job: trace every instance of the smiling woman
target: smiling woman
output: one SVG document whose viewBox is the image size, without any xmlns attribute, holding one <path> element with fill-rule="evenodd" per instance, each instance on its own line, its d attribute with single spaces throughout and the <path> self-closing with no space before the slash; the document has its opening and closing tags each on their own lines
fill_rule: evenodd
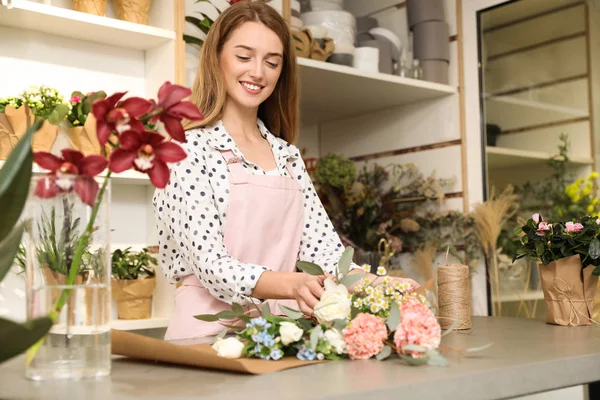
<svg viewBox="0 0 600 400">
<path fill-rule="evenodd" d="M 296 262 L 303 261 L 319 264 L 327 274 L 333 274 L 344 248 L 316 193 L 297 148 L 293 145 L 298 133 L 298 99 L 295 55 L 288 28 L 278 12 L 262 2 L 245 1 L 232 5 L 215 21 L 204 42 L 192 98 L 205 118 L 201 124 L 188 124 L 186 151 L 189 157 L 171 168 L 171 178 L 165 190 L 155 192 L 154 204 L 158 225 L 163 271 L 172 282 L 180 282 L 166 336 L 169 340 L 197 338 L 208 340 L 224 328 L 219 323 L 196 320 L 193 315 L 212 314 L 231 309 L 231 303 L 241 304 L 248 310 L 261 299 L 268 302 L 273 313 L 281 313 L 280 306 L 285 305 L 311 315 L 323 292 L 325 277 L 296 272 Z"/>
</svg>

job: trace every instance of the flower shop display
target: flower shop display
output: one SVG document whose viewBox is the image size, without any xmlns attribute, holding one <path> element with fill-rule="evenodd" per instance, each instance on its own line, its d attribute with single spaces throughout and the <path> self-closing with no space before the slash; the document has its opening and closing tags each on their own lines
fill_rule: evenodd
<svg viewBox="0 0 600 400">
<path fill-rule="evenodd" d="M 43 86 L 26 89 L 19 95 L 0 99 L 0 160 L 6 160 L 10 152 L 24 135 L 28 127 L 32 126 L 36 116 L 46 120 L 33 136 L 32 144 L 34 151 L 50 151 L 58 134 L 58 126 L 70 111 L 70 105 L 55 89 Z"/>
<path fill-rule="evenodd" d="M 55 243 L 62 243 L 63 251 L 54 251 L 50 254 L 56 255 L 66 278 L 54 284 L 43 271 L 49 267 L 42 265 L 37 249 L 26 247 L 28 259 L 26 273 L 28 315 L 32 318 L 50 318 L 49 333 L 28 349 L 26 375 L 31 379 L 77 378 L 110 374 L 110 269 L 108 247 L 109 222 L 107 213 L 111 174 L 132 168 L 148 175 L 154 186 L 164 188 L 170 178 L 167 163 L 181 161 L 187 155 L 175 141 L 185 141 L 180 119 L 199 120 L 203 118 L 194 104 L 182 100 L 192 94 L 189 89 L 166 82 L 159 89 L 157 102 L 136 97 L 124 98 L 125 92 L 116 93 L 106 98 L 95 101 L 92 106 L 100 146 L 111 143 L 117 148 L 108 157 L 97 155 L 85 156 L 77 150 L 63 149 L 59 156 L 46 152 L 32 152 L 29 144 L 18 142 L 16 149 L 20 151 L 2 167 L 9 177 L 0 183 L 0 199 L 7 185 L 11 185 L 11 199 L 3 206 L 14 219 L 3 219 L 0 233 L 9 232 L 18 220 L 22 206 L 28 194 L 33 160 L 48 173 L 35 179 L 26 214 L 32 222 L 20 226 L 14 242 L 1 242 L 3 254 L 16 254 L 22 231 L 26 230 L 29 243 L 44 243 L 44 234 Z M 53 206 L 56 211 L 56 226 L 62 227 L 60 232 L 38 230 Z M 148 123 L 155 123 L 161 120 L 172 141 L 156 132 L 147 130 Z M 26 136 L 28 141 L 43 122 L 39 120 Z M 14 339 L 2 330 L 4 343 L 12 343 Z M 86 261 L 88 252 L 98 255 L 93 261 Z M 90 311 L 85 305 L 89 298 L 94 303 Z M 81 273 L 85 271 L 85 280 L 77 281 Z M 97 176 L 106 169 L 104 177 Z"/>
<path fill-rule="evenodd" d="M 81 152 L 85 155 L 109 155 L 112 148 L 110 143 L 101 148 L 96 131 L 96 121 L 92 112 L 92 105 L 95 101 L 107 98 L 104 91 L 91 92 L 84 94 L 78 90 L 72 93 L 70 98 L 71 110 L 66 119 L 68 124 L 67 131 L 68 139 L 69 143 L 72 148 Z"/>
<path fill-rule="evenodd" d="M 223 358 L 259 358 L 265 360 L 279 360 L 287 356 L 307 361 L 345 359 L 362 360 L 374 357 L 381 361 L 395 353 L 409 365 L 429 364 L 441 366 L 447 364 L 446 358 L 440 353 L 441 337 L 452 331 L 455 325 L 443 334 L 436 318 L 425 303 L 425 298 L 422 294 L 411 291 L 409 284 L 396 282 L 387 275 L 384 267 L 377 267 L 378 277 L 372 281 L 366 277 L 363 272 L 348 273 L 354 250 L 348 246 L 340 259 L 335 277 L 325 278 L 325 292 L 315 307 L 314 316 L 308 317 L 299 311 L 286 307 L 280 307 L 285 315 L 272 315 L 267 302 L 260 308 L 256 306 L 256 312 L 245 312 L 239 304 L 233 304 L 231 309 L 217 314 L 197 315 L 197 319 L 208 321 L 222 320 L 226 327 L 214 340 L 213 349 Z M 323 270 L 317 265 L 300 261 L 297 268 L 314 275 L 323 275 Z M 235 330 L 235 336 L 225 338 L 226 334 Z M 240 320 L 244 324 L 232 324 L 232 320 Z M 365 271 L 369 271 L 372 267 L 366 264 Z"/>
<path fill-rule="evenodd" d="M 106 10 L 107 0 L 73 0 L 73 6 L 74 10 L 100 16 L 105 16 Z"/>
<path fill-rule="evenodd" d="M 151 317 L 152 309 L 152 296 L 156 283 L 154 266 L 157 266 L 157 260 L 149 253 L 147 247 L 138 252 L 133 251 L 129 247 L 123 250 L 117 248 L 112 255 L 112 296 L 117 301 L 118 319 L 146 319 Z"/>
<path fill-rule="evenodd" d="M 528 260 L 538 262 L 546 307 L 546 323 L 572 326 L 587 325 L 592 323 L 591 317 L 594 305 L 594 298 L 600 273 L 600 219 L 588 216 L 570 221 L 564 222 L 546 221 L 541 214 L 536 213 L 515 233 L 522 233 L 522 237 L 516 244 L 516 253 L 514 259 L 526 258 Z"/>
</svg>

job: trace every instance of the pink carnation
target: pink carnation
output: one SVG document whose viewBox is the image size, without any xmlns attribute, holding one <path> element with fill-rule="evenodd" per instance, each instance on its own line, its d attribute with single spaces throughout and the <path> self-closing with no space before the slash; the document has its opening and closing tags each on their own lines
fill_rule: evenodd
<svg viewBox="0 0 600 400">
<path fill-rule="evenodd" d="M 396 330 L 394 336 L 394 341 L 399 353 L 404 354 L 409 354 L 416 358 L 420 357 L 422 354 L 418 352 L 402 351 L 402 347 L 413 343 L 426 349 L 436 349 L 440 345 L 441 337 L 441 329 L 436 318 L 430 310 L 424 305 L 420 303 L 410 302 L 403 302 L 401 309 L 401 321 Z"/>
<path fill-rule="evenodd" d="M 582 224 L 580 223 L 566 222 L 565 227 L 567 233 L 575 233 L 579 232 L 584 228 Z"/>
<path fill-rule="evenodd" d="M 387 338 L 388 334 L 384 321 L 379 317 L 371 314 L 363 313 L 359 313 L 350 323 L 348 327 L 343 332 L 349 355 L 351 359 L 368 359 L 377 354 L 382 350 L 384 345 L 383 341 Z"/>
</svg>

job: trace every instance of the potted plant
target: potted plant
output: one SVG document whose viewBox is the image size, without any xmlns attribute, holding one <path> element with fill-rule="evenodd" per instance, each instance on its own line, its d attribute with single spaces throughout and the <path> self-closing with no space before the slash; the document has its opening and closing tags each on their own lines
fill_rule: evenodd
<svg viewBox="0 0 600 400">
<path fill-rule="evenodd" d="M 515 233 L 524 235 L 516 243 L 516 253 L 513 260 L 524 258 L 538 263 L 547 312 L 546 323 L 573 326 L 592 324 L 591 316 L 594 304 L 594 297 L 600 273 L 600 219 L 589 216 L 565 222 L 549 222 L 544 220 L 541 215 L 535 214 Z"/>
<path fill-rule="evenodd" d="M 145 248 L 138 252 L 133 251 L 129 247 L 123 250 L 118 249 L 113 252 L 112 257 L 112 290 L 113 298 L 117 301 L 118 315 L 118 319 L 145 319 L 150 318 L 152 307 L 152 296 L 156 283 L 154 266 L 158 263 L 155 257 L 151 256 L 147 248 Z"/>
<path fill-rule="evenodd" d="M 94 154 L 99 155 L 108 155 L 112 147 L 109 145 L 105 145 L 103 150 L 100 144 L 96 131 L 96 120 L 92 113 L 92 106 L 95 101 L 105 99 L 107 94 L 103 91 L 91 92 L 84 94 L 78 90 L 72 93 L 70 98 L 71 110 L 67 116 L 68 126 L 67 130 L 69 142 L 72 148 L 82 152 L 85 156 Z"/>
</svg>

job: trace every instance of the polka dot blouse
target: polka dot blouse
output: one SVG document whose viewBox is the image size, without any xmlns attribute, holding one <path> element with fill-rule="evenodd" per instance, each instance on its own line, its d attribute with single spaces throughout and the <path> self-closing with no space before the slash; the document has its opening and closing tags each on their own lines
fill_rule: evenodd
<svg viewBox="0 0 600 400">
<path fill-rule="evenodd" d="M 183 145 L 188 156 L 184 161 L 170 165 L 171 175 L 167 188 L 155 192 L 153 203 L 157 218 L 160 259 L 164 274 L 172 282 L 177 282 L 187 275 L 195 274 L 212 295 L 220 300 L 230 304 L 234 302 L 245 304 L 252 302 L 251 294 L 261 273 L 271 268 L 267 265 L 257 265 L 243 262 L 228 255 L 224 242 L 224 230 L 229 193 L 229 174 L 227 165 L 219 151 L 230 150 L 242 160 L 243 167 L 251 174 L 267 174 L 261 168 L 245 158 L 220 121 L 212 125 L 187 132 L 187 142 Z M 297 148 L 270 133 L 262 122 L 257 120 L 259 131 L 269 143 L 275 156 L 278 175 L 290 177 L 285 164 L 290 161 L 290 170 L 301 185 L 304 196 L 304 224 L 298 260 L 313 262 L 322 266 L 325 271 L 333 273 L 343 250 L 342 244 L 316 193 Z"/>
</svg>

